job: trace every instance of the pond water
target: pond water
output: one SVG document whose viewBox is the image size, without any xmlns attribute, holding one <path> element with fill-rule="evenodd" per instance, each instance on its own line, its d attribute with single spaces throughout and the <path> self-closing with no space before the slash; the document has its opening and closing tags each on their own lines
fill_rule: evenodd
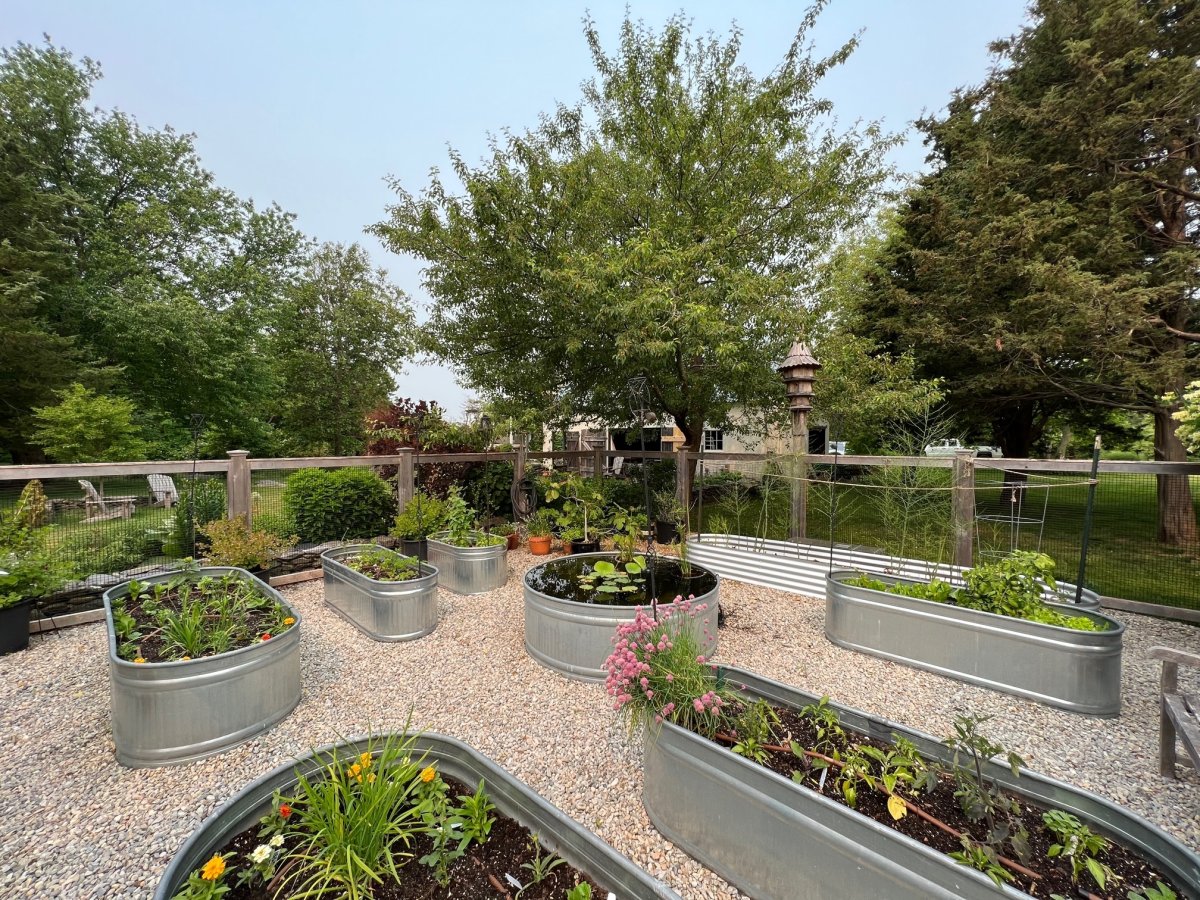
<svg viewBox="0 0 1200 900">
<path fill-rule="evenodd" d="M 604 560 L 615 563 L 616 553 L 574 555 L 558 558 L 530 570 L 525 577 L 526 584 L 532 589 L 558 599 L 591 604 L 632 607 L 650 605 L 651 579 L 649 570 L 628 582 L 638 589 L 632 592 L 606 593 L 584 587 L 579 577 L 593 571 L 597 561 Z M 716 588 L 717 578 L 710 570 L 692 563 L 690 577 L 684 577 L 675 558 L 660 557 L 646 562 L 654 567 L 653 582 L 658 602 L 669 603 L 677 597 L 701 596 Z"/>
</svg>

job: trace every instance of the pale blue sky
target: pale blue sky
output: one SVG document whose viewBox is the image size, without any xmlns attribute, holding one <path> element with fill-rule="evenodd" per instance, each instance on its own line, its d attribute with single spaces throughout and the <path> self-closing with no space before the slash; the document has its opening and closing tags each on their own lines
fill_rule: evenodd
<svg viewBox="0 0 1200 900">
<path fill-rule="evenodd" d="M 447 168 L 447 145 L 474 161 L 484 154 L 488 132 L 529 127 L 558 101 L 574 103 L 592 70 L 580 20 L 589 8 L 609 49 L 615 47 L 625 2 L 328 2 L 64 2 L 57 0 L 6 0 L 0 20 L 0 44 L 40 41 L 43 33 L 76 54 L 99 60 L 105 74 L 92 99 L 101 107 L 119 107 L 149 127 L 171 126 L 196 134 L 199 153 L 220 184 L 263 205 L 273 202 L 298 215 L 298 226 L 318 240 L 360 241 L 421 308 L 427 302 L 416 261 L 392 255 L 361 230 L 384 217 L 390 194 L 382 179 L 391 173 L 414 193 L 425 185 L 430 167 Z M 833 101 L 839 121 L 880 120 L 892 131 L 906 131 L 914 117 L 943 108 L 953 88 L 980 82 L 989 67 L 988 42 L 1015 32 L 1025 19 L 1025 0 L 832 0 L 813 36 L 819 52 L 828 52 L 861 28 L 862 46 L 824 84 L 822 93 Z M 700 30 L 725 34 L 734 19 L 744 31 L 742 61 L 761 76 L 778 63 L 806 9 L 804 2 L 633 2 L 630 13 L 657 28 L 681 8 Z M 399 394 L 440 402 L 456 415 L 467 393 L 440 367 L 410 365 L 400 379 Z M 892 159 L 905 172 L 922 167 L 925 148 L 912 138 Z"/>
</svg>

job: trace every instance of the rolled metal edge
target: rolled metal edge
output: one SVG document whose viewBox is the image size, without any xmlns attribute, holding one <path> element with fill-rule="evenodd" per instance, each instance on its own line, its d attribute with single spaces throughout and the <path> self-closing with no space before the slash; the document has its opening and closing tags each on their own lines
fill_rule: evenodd
<svg viewBox="0 0 1200 900">
<path fill-rule="evenodd" d="M 399 557 L 396 552 L 371 544 L 354 544 L 328 550 L 321 555 L 324 583 L 324 600 L 331 609 L 372 639 L 385 642 L 400 642 L 418 639 L 432 633 L 437 625 L 437 589 L 439 573 L 437 568 L 424 562 L 420 563 L 421 577 L 402 582 L 388 582 L 372 579 L 346 565 L 342 560 L 367 550 L 376 550 Z"/>
<path fill-rule="evenodd" d="M 1084 617 L 1105 624 L 1109 630 L 1099 632 L 1081 631 L 844 584 L 858 572 L 836 571 L 827 576 L 825 629 L 827 638 L 836 645 L 1084 715 L 1112 717 L 1120 714 L 1124 624 L 1099 612 L 1054 604 L 1048 606 L 1069 615 Z M 908 579 L 873 575 L 888 583 L 916 583 Z"/>
<path fill-rule="evenodd" d="M 119 764 L 133 768 L 157 767 L 192 762 L 225 751 L 268 730 L 292 712 L 301 698 L 300 655 L 301 614 L 280 593 L 242 567 L 202 567 L 199 574 L 217 577 L 236 573 L 287 610 L 296 621 L 284 633 L 266 641 L 196 660 L 136 664 L 118 657 L 111 601 L 128 593 L 130 580 L 150 584 L 169 581 L 178 571 L 128 580 L 109 589 L 102 596 L 108 640 L 113 737 Z M 166 735 L 162 741 L 132 742 L 130 734 L 144 738 L 164 729 L 161 722 L 139 722 L 135 719 L 148 713 L 149 697 L 212 690 L 214 702 L 201 704 L 209 710 L 220 710 L 232 727 L 213 729 L 219 733 L 189 743 Z M 270 684 L 275 703 L 268 692 L 244 689 L 248 681 Z M 220 715 L 189 719 L 190 723 L 220 721 Z M 258 700 L 258 710 L 250 708 Z"/>
<path fill-rule="evenodd" d="M 502 812 L 538 834 L 543 844 L 625 900 L 682 900 L 676 892 L 640 868 L 540 796 L 534 790 L 486 756 L 458 740 L 435 733 L 424 733 L 417 738 L 417 746 L 447 775 L 474 786 L 483 778 L 488 796 Z M 286 794 L 297 781 L 296 770 L 310 777 L 322 770 L 321 758 L 336 748 L 343 755 L 355 755 L 366 751 L 368 738 L 357 738 L 345 743 L 327 745 L 261 776 L 224 803 L 193 832 L 168 864 L 155 890 L 154 900 L 169 900 L 186 882 L 189 875 L 235 834 L 253 825 L 268 809 L 276 789 Z"/>
<path fill-rule="evenodd" d="M 652 822 L 663 835 L 743 891 L 764 900 L 884 895 L 890 898 L 1027 896 L 1010 888 L 997 889 L 986 877 L 905 836 L 669 722 L 644 736 L 646 768 L 642 801 Z M 1193 898 L 1200 897 L 1200 856 L 1147 820 L 1093 793 L 1028 770 L 1016 777 L 1004 766 L 989 761 L 985 774 L 1007 789 L 1039 805 L 1064 810 L 1148 856 Z M 949 765 L 953 753 L 934 737 L 853 708 L 831 703 L 843 724 L 884 742 L 896 734 L 913 742 L 924 757 Z M 741 668 L 722 668 L 724 677 L 753 697 L 796 708 L 818 702 L 821 698 Z M 784 841 L 787 853 L 771 853 L 772 841 Z"/>
<path fill-rule="evenodd" d="M 428 561 L 439 569 L 439 585 L 453 592 L 465 595 L 484 593 L 503 587 L 508 578 L 507 547 L 505 543 L 483 547 L 458 547 L 438 539 L 447 532 L 440 532 L 428 538 Z"/>
<path fill-rule="evenodd" d="M 704 533 L 688 539 L 690 557 L 723 576 L 746 582 L 825 600 L 825 576 L 832 570 L 849 569 L 926 580 L 933 577 L 959 583 L 966 568 L 907 558 L 891 557 L 863 547 L 835 546 L 831 558 L 829 546 L 806 542 L 797 543 L 746 536 Z M 1100 608 L 1100 598 L 1097 592 L 1084 588 L 1079 605 L 1074 603 L 1075 585 L 1059 580 L 1056 591 L 1044 590 L 1046 601 L 1066 603 L 1075 609 L 1092 610 Z"/>
<path fill-rule="evenodd" d="M 529 583 L 530 576 L 547 563 L 528 569 L 522 581 L 525 601 L 524 642 L 528 654 L 543 666 L 575 680 L 596 683 L 606 679 L 603 663 L 613 650 L 613 635 L 620 624 L 633 621 L 639 607 L 584 603 L 556 598 L 535 589 Z M 712 573 L 717 578 L 713 589 L 693 599 L 693 603 L 708 605 L 701 617 L 703 631 L 695 636 L 710 657 L 719 648 L 717 623 L 720 585 L 720 576 Z M 576 554 L 577 559 L 614 559 L 614 553 Z"/>
</svg>

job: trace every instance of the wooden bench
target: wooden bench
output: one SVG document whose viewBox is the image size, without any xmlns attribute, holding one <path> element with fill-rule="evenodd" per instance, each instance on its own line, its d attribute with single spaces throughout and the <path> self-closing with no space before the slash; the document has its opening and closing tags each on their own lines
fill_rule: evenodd
<svg viewBox="0 0 1200 900">
<path fill-rule="evenodd" d="M 1177 740 L 1182 743 L 1190 759 L 1177 760 L 1184 765 L 1190 764 L 1200 772 L 1200 697 L 1183 693 L 1178 686 L 1178 665 L 1200 668 L 1200 655 L 1159 646 L 1149 649 L 1150 658 L 1162 660 L 1161 685 L 1160 737 L 1160 774 L 1165 777 L 1176 778 L 1176 748 Z"/>
</svg>

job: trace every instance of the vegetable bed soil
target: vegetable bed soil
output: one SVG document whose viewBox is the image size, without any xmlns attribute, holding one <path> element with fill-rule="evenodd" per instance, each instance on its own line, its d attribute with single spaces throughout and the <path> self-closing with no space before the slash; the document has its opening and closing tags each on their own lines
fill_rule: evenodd
<svg viewBox="0 0 1200 900">
<path fill-rule="evenodd" d="M 433 869 L 416 861 L 433 849 L 432 837 L 421 834 L 406 851 L 412 857 L 400 870 L 403 879 L 399 884 L 388 879 L 374 888 L 373 900 L 439 900 L 451 898 L 473 900 L 514 898 L 520 889 L 505 879 L 509 874 L 524 886 L 531 879 L 530 870 L 522 867 L 535 859 L 530 831 L 506 815 L 495 811 L 496 819 L 484 844 L 472 843 L 466 854 L 450 866 L 451 884 L 447 887 L 440 886 L 433 876 Z M 542 881 L 528 886 L 520 895 L 523 900 L 562 900 L 577 883 L 590 883 L 594 900 L 605 898 L 608 891 L 566 863 L 555 866 Z M 256 825 L 237 835 L 218 852 L 233 852 L 237 858 L 245 857 L 261 842 Z M 275 900 L 269 885 L 243 885 L 233 887 L 225 896 L 226 900 Z M 451 778 L 444 778 L 452 795 L 471 795 L 475 790 Z M 289 851 L 295 849 L 297 842 L 293 837 L 285 846 Z M 543 847 L 540 851 L 543 858 L 551 853 Z"/>
<path fill-rule="evenodd" d="M 1045 811 L 1020 798 L 1021 811 L 1012 824 L 1025 826 L 1029 837 L 1029 851 L 1025 865 L 1006 867 L 1014 877 L 1012 885 L 1035 897 L 1069 897 L 1086 896 L 1124 898 L 1131 888 L 1163 882 L 1179 891 L 1168 876 L 1147 863 L 1138 853 L 1114 841 L 1100 859 L 1118 877 L 1108 880 L 1108 892 L 1101 890 L 1086 871 L 1073 883 L 1071 863 L 1065 857 L 1047 858 L 1047 853 L 1055 840 L 1043 823 L 1042 815 Z M 897 820 L 889 810 L 888 794 L 860 786 L 854 808 L 857 812 L 946 854 L 963 850 L 963 840 L 948 829 L 970 836 L 977 844 L 985 841 L 988 828 L 985 820 L 974 822 L 966 818 L 955 796 L 956 783 L 949 773 L 938 773 L 935 789 L 906 799 L 908 812 Z M 836 767 L 816 756 L 797 756 L 788 745 L 790 741 L 806 749 L 823 743 L 812 720 L 787 706 L 772 706 L 780 721 L 776 729 L 781 736 L 776 744 L 764 745 L 766 756 L 761 761 L 765 767 L 843 805 L 849 805 L 840 791 Z M 893 745 L 845 730 L 855 744 L 870 746 L 888 753 Z M 1002 848 L 1004 857 L 1015 862 L 1017 854 L 1010 843 Z M 727 747 L 736 741 L 732 736 L 718 735 L 715 742 Z"/>
</svg>

